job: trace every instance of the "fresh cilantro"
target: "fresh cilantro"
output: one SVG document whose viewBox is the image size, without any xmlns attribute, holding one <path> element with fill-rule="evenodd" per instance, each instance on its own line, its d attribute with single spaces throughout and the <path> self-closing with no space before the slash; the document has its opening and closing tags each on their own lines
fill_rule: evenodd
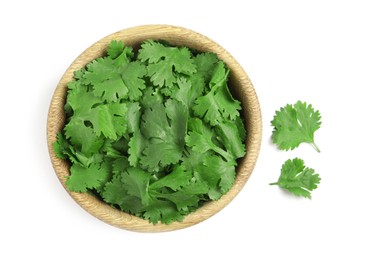
<svg viewBox="0 0 365 260">
<path fill-rule="evenodd" d="M 83 68 L 74 72 L 74 79 L 69 83 L 66 103 L 64 107 L 66 118 L 65 126 L 57 136 L 54 148 L 57 157 L 70 161 L 70 175 L 66 182 L 67 189 L 74 192 L 92 192 L 113 207 L 155 223 L 161 222 L 167 224 L 176 221 L 182 221 L 184 216 L 197 209 L 207 201 L 216 200 L 229 191 L 235 181 L 237 160 L 245 155 L 245 147 L 244 143 L 246 134 L 243 121 L 239 116 L 240 102 L 233 98 L 228 87 L 229 69 L 212 53 L 196 53 L 185 47 L 168 46 L 167 44 L 150 40 L 142 43 L 137 53 L 120 41 L 111 41 L 104 56 L 92 61 Z"/>
<path fill-rule="evenodd" d="M 318 153 L 320 151 L 318 147 L 314 141 L 314 132 L 320 128 L 321 124 L 321 117 L 320 112 L 313 109 L 312 105 L 308 105 L 304 102 L 298 101 L 295 105 L 288 104 L 284 107 L 280 108 L 280 110 L 276 112 L 274 118 L 271 123 L 274 128 L 272 136 L 273 143 L 277 144 L 278 148 L 282 150 L 291 150 L 299 146 L 302 142 L 310 143 Z"/>
<path fill-rule="evenodd" d="M 197 74 L 201 76 L 205 82 L 209 82 L 210 78 L 211 78 L 214 71 L 214 69 L 219 60 L 218 59 L 217 55 L 214 53 L 202 53 L 193 58 L 196 65 L 197 70 Z"/>
<path fill-rule="evenodd" d="M 236 122 L 229 121 L 225 121 L 215 127 L 216 131 L 217 131 L 218 135 L 217 139 L 226 147 L 227 151 L 228 151 L 237 158 L 243 157 L 245 153 L 245 146 L 242 145 L 242 137 L 240 134 L 240 130 L 236 124 L 234 123 Z M 241 130 L 243 133 L 245 132 Z"/>
<path fill-rule="evenodd" d="M 172 87 L 176 81 L 179 74 L 186 75 L 191 75 L 196 72 L 196 66 L 192 58 L 192 55 L 189 49 L 185 47 L 167 47 L 160 43 L 152 41 L 147 41 L 142 44 L 138 57 L 142 62 L 147 62 L 147 74 L 155 86 L 163 87 L 164 86 L 168 87 Z"/>
<path fill-rule="evenodd" d="M 101 164 L 97 164 L 93 163 L 87 168 L 82 166 L 78 164 L 72 165 L 70 169 L 71 174 L 69 178 L 66 183 L 67 186 L 70 191 L 79 192 L 85 192 L 89 189 L 100 189 L 110 178 L 111 174 L 111 170 L 109 169 L 110 165 L 105 162 Z"/>
<path fill-rule="evenodd" d="M 129 155 L 128 160 L 131 166 L 137 166 L 139 161 L 139 158 L 141 158 L 143 150 L 146 148 L 146 141 L 144 137 L 141 133 L 139 129 L 134 132 L 132 137 L 130 138 L 129 145 L 128 153 Z"/>
<path fill-rule="evenodd" d="M 199 178 L 202 182 L 202 180 L 207 183 L 209 188 L 208 195 L 212 200 L 216 200 L 220 198 L 224 194 L 228 191 L 233 184 L 235 177 L 235 166 L 236 164 L 234 160 L 229 161 L 225 161 L 222 157 L 215 155 L 210 156 L 205 156 L 203 160 L 203 164 L 200 164 L 196 171 Z"/>
<path fill-rule="evenodd" d="M 80 86 L 80 88 L 70 90 L 68 96 L 68 103 L 74 112 L 65 128 L 66 137 L 71 139 L 75 145 L 82 143 L 84 138 L 80 134 L 85 132 L 83 130 L 81 133 L 77 134 L 78 131 L 89 123 L 92 125 L 95 134 L 98 138 L 102 132 L 105 137 L 115 140 L 122 135 L 123 135 L 126 130 L 125 119 L 125 115 L 127 111 L 126 103 L 110 103 L 104 104 L 102 100 L 94 95 L 91 91 L 90 93 L 85 86 Z"/>
<path fill-rule="evenodd" d="M 178 79 L 177 80 L 176 84 L 172 89 L 172 94 L 171 96 L 185 105 L 189 109 L 189 113 L 190 111 L 194 105 L 197 98 L 202 94 L 204 87 L 204 83 L 202 78 L 197 76 L 193 76 L 195 77 L 188 78 L 182 77 Z"/>
<path fill-rule="evenodd" d="M 163 167 L 167 166 L 170 164 L 176 164 L 181 159 L 185 143 L 184 138 L 186 133 L 187 117 L 188 116 L 186 107 L 178 101 L 170 99 L 166 102 L 165 106 L 160 103 L 156 103 L 150 108 L 146 109 L 144 114 L 142 115 L 141 130 L 143 136 L 147 139 L 148 143 L 147 147 L 144 150 L 140 161 L 142 166 L 152 171 L 159 171 Z"/>
<path fill-rule="evenodd" d="M 100 97 L 109 102 L 116 102 L 120 97 L 123 98 L 127 97 L 128 89 L 126 85 L 123 80 L 122 76 L 120 72 L 121 68 L 115 68 L 115 61 L 110 58 L 100 58 L 87 65 L 87 70 L 84 75 L 83 80 L 84 84 L 88 85 L 92 85 L 94 96 Z"/>
<path fill-rule="evenodd" d="M 124 43 L 125 42 L 120 41 L 112 40 L 109 45 L 107 49 L 107 55 L 112 59 L 117 59 L 120 55 L 122 59 L 124 59 L 133 55 L 132 49 L 130 47 L 126 47 Z"/>
<path fill-rule="evenodd" d="M 315 170 L 304 166 L 304 160 L 296 158 L 292 160 L 287 160 L 282 166 L 281 170 L 281 174 L 277 182 L 269 184 L 272 185 L 277 185 L 282 188 L 287 190 L 296 196 L 300 196 L 311 199 L 311 191 L 317 188 L 317 186 L 320 182 L 320 178 L 318 174 L 315 173 Z"/>
<path fill-rule="evenodd" d="M 192 178 L 192 174 L 190 171 L 186 171 L 183 166 L 179 165 L 177 165 L 173 171 L 167 175 L 162 177 L 158 180 L 151 184 L 150 188 L 155 189 L 155 190 L 161 188 L 167 187 L 175 191 L 182 189 L 184 187 L 189 184 L 189 183 Z"/>
<path fill-rule="evenodd" d="M 227 119 L 234 120 L 239 114 L 238 110 L 241 110 L 240 102 L 236 100 L 231 96 L 227 83 L 227 79 L 229 74 L 229 71 L 221 60 L 216 65 L 212 74 L 209 84 L 209 89 L 206 94 L 197 98 L 193 109 L 196 115 L 203 119 L 212 126 L 218 125 L 223 121 Z"/>
<path fill-rule="evenodd" d="M 129 91 L 128 94 L 129 99 L 135 101 L 139 99 L 142 95 L 142 91 L 146 86 L 145 87 L 145 82 L 143 78 L 146 74 L 146 69 L 145 65 L 138 61 L 133 61 L 128 64 L 124 70 L 123 69 L 122 76 L 123 80 L 128 88 Z"/>
</svg>

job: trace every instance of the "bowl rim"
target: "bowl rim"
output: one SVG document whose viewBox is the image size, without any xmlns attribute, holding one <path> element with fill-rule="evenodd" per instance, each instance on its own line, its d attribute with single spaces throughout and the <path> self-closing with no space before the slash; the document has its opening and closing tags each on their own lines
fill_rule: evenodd
<svg viewBox="0 0 365 260">
<path fill-rule="evenodd" d="M 201 34 L 186 28 L 170 25 L 155 25 L 143 25 L 124 29 L 108 35 L 91 45 L 76 58 L 67 69 L 61 78 L 55 90 L 50 103 L 47 121 L 47 141 L 49 154 L 53 168 L 59 180 L 71 197 L 85 210 L 97 218 L 113 226 L 131 231 L 146 232 L 159 232 L 176 230 L 192 226 L 209 218 L 221 210 L 231 202 L 243 188 L 254 169 L 260 150 L 262 134 L 262 120 L 259 102 L 254 88 L 248 76 L 240 65 L 225 49 L 209 38 Z M 243 103 L 243 115 L 247 131 L 246 144 L 246 156 L 240 160 L 236 169 L 237 174 L 234 184 L 230 190 L 218 200 L 209 202 L 193 212 L 185 216 L 183 222 L 174 222 L 170 224 L 152 224 L 145 220 L 113 208 L 90 194 L 70 192 L 65 185 L 66 180 L 69 175 L 69 165 L 63 160 L 56 156 L 53 147 L 57 133 L 64 127 L 65 118 L 63 107 L 66 101 L 67 83 L 72 79 L 74 71 L 83 67 L 92 60 L 104 54 L 108 43 L 112 40 L 123 40 L 126 45 L 135 45 L 147 39 L 164 40 L 174 45 L 185 46 L 206 52 L 215 52 L 220 59 L 224 61 L 231 71 L 232 85 L 237 85 L 234 95 Z"/>
</svg>

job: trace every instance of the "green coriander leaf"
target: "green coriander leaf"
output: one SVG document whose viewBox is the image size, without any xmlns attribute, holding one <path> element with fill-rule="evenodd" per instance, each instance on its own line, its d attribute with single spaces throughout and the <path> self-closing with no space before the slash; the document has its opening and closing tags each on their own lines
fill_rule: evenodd
<svg viewBox="0 0 365 260">
<path fill-rule="evenodd" d="M 75 151 L 71 145 L 70 148 L 75 156 L 77 160 L 75 161 L 73 161 L 71 160 L 73 164 L 79 164 L 84 167 L 88 167 L 92 164 L 97 164 L 102 162 L 103 160 L 104 159 L 102 154 L 98 153 L 96 153 L 91 156 L 86 156 L 80 152 L 76 150 Z"/>
<path fill-rule="evenodd" d="M 77 128 L 80 127 L 86 132 L 87 131 L 86 127 L 82 127 L 83 124 L 90 123 L 97 137 L 99 137 L 102 132 L 105 137 L 115 140 L 126 132 L 126 118 L 127 107 L 126 104 L 117 103 L 103 104 L 101 99 L 95 96 L 85 88 L 78 88 L 69 91 L 67 102 L 73 110 L 73 115 L 68 125 L 65 130 L 66 132 L 66 137 L 76 139 L 75 143 L 83 142 L 82 137 L 83 132 L 76 134 Z M 85 133 L 89 136 L 91 134 Z"/>
<path fill-rule="evenodd" d="M 128 160 L 130 164 L 130 165 L 135 167 L 138 165 L 139 159 L 140 159 L 142 155 L 142 151 L 144 150 L 146 145 L 146 141 L 139 130 L 135 131 L 128 144 L 128 153 L 129 155 Z"/>
<path fill-rule="evenodd" d="M 143 110 L 146 109 L 153 107 L 155 103 L 162 103 L 164 100 L 163 94 L 162 96 L 161 93 L 157 91 L 151 87 L 148 87 L 142 91 L 143 93 L 142 98 L 141 96 L 140 103 L 141 107 Z"/>
<path fill-rule="evenodd" d="M 320 182 L 320 178 L 318 174 L 315 173 L 315 170 L 307 167 L 305 167 L 303 160 L 296 158 L 292 160 L 287 160 L 283 165 L 281 169 L 281 174 L 278 181 L 269 185 L 277 185 L 282 188 L 287 190 L 297 196 L 300 196 L 311 199 L 311 191 L 317 188 L 317 186 Z"/>
<path fill-rule="evenodd" d="M 123 156 L 123 150 L 122 143 L 124 143 L 126 141 L 122 138 L 116 141 L 115 141 L 108 139 L 106 139 L 103 146 L 101 150 L 102 153 L 105 153 L 105 156 L 109 158 L 110 159 L 115 159 L 119 158 Z"/>
<path fill-rule="evenodd" d="M 177 163 L 180 159 L 182 155 L 182 150 L 176 143 L 165 141 L 157 140 L 153 140 L 148 143 L 143 151 L 142 157 L 140 159 L 140 163 L 142 167 L 148 169 L 149 171 L 156 172 L 160 171 L 164 167 L 170 165 L 168 164 L 173 164 Z"/>
<path fill-rule="evenodd" d="M 105 184 L 104 191 L 102 192 L 102 196 L 105 202 L 116 205 L 118 205 L 122 207 L 125 198 L 129 196 L 121 180 L 121 175 L 116 173 L 113 177 L 113 179 Z"/>
<path fill-rule="evenodd" d="M 224 64 L 220 62 L 213 66 L 214 70 L 211 75 L 211 78 L 209 82 L 209 89 L 207 94 L 203 96 L 198 97 L 193 108 L 196 115 L 203 119 L 211 125 L 213 126 L 217 124 L 223 120 L 222 115 L 220 111 L 222 109 L 218 101 L 217 94 L 222 87 L 225 80 L 227 80 L 228 74 L 228 70 L 226 70 Z"/>
<path fill-rule="evenodd" d="M 197 152 L 204 153 L 211 149 L 215 150 L 211 148 L 215 146 L 215 145 L 212 140 L 213 135 L 212 130 L 212 129 L 205 124 L 199 119 L 195 118 L 193 118 L 189 120 L 189 130 L 188 134 L 185 139 L 186 139 L 186 144 L 190 147 L 192 147 L 192 150 Z"/>
<path fill-rule="evenodd" d="M 196 65 L 197 70 L 197 74 L 201 75 L 203 79 L 205 82 L 209 82 L 212 76 L 215 67 L 218 61 L 217 55 L 214 53 L 201 53 L 194 57 L 194 62 Z"/>
<path fill-rule="evenodd" d="M 91 109 L 94 107 L 103 103 L 102 99 L 96 96 L 91 92 L 90 93 L 85 85 L 80 85 L 80 86 L 74 89 L 69 90 L 68 92 L 67 99 L 67 103 L 72 109 L 74 114 L 83 115 L 87 115 L 89 114 Z"/>
<path fill-rule="evenodd" d="M 161 193 L 156 196 L 159 198 L 166 199 L 172 201 L 176 206 L 178 211 L 183 210 L 189 207 L 193 207 L 196 208 L 200 199 L 200 197 L 196 195 L 188 194 L 183 190 L 179 190 L 179 191 L 171 193 Z"/>
<path fill-rule="evenodd" d="M 129 195 L 137 197 L 141 200 L 143 206 L 144 205 L 148 205 L 150 200 L 150 197 L 148 193 L 148 187 L 150 180 L 151 176 L 152 175 L 138 168 L 133 167 L 129 167 L 126 171 L 122 172 L 121 176 L 123 184 Z"/>
<path fill-rule="evenodd" d="M 235 120 L 239 115 L 239 110 L 241 110 L 241 105 L 239 101 L 233 98 L 228 88 L 227 82 L 223 84 L 223 85 L 215 95 L 219 109 L 224 119 Z"/>
<path fill-rule="evenodd" d="M 71 175 L 66 182 L 66 185 L 70 191 L 77 192 L 85 192 L 89 189 L 98 189 L 102 187 L 109 180 L 111 176 L 111 171 L 109 165 L 105 162 L 101 164 L 92 164 L 87 168 L 83 167 L 79 164 L 75 164 L 71 166 L 70 171 Z"/>
<path fill-rule="evenodd" d="M 84 84 L 91 84 L 93 87 L 93 92 L 95 96 L 100 97 L 109 102 L 116 102 L 122 98 L 126 98 L 128 93 L 128 88 L 123 80 L 121 73 L 121 68 L 115 66 L 115 60 L 108 57 L 104 58 L 100 58 L 93 61 L 87 65 L 87 70 L 84 75 L 83 80 Z"/>
<path fill-rule="evenodd" d="M 116 102 L 121 99 L 129 97 L 129 99 L 133 101 L 137 100 L 142 94 L 141 90 L 145 89 L 145 82 L 143 78 L 147 73 L 145 65 L 138 61 L 127 62 L 117 66 L 115 62 L 117 61 L 107 57 L 108 58 L 100 58 L 94 61 L 87 66 L 87 70 L 83 78 L 83 84 L 92 84 L 94 93 L 97 97 L 101 97 L 108 102 Z"/>
<path fill-rule="evenodd" d="M 180 190 L 180 189 L 188 184 L 192 178 L 192 172 L 188 171 L 185 170 L 183 166 L 177 165 L 172 172 L 153 183 L 150 186 L 151 189 L 158 189 L 166 187 L 170 188 L 174 191 Z"/>
<path fill-rule="evenodd" d="M 81 77 L 83 77 L 86 70 L 84 69 L 86 68 L 82 68 L 74 72 L 74 79 L 79 80 L 83 78 Z"/>
<path fill-rule="evenodd" d="M 239 134 L 242 142 L 244 142 L 244 141 L 246 137 L 246 130 L 244 124 L 244 119 L 240 117 L 236 117 L 235 123 Z"/>
<path fill-rule="evenodd" d="M 105 184 L 104 191 L 102 192 L 102 196 L 105 202 L 121 206 L 123 204 L 124 198 L 128 196 L 126 189 L 124 188 L 120 174 L 114 174 L 113 179 Z"/>
<path fill-rule="evenodd" d="M 201 179 L 205 181 L 208 185 L 211 191 L 215 191 L 219 187 L 220 195 L 225 194 L 232 187 L 236 175 L 235 166 L 235 161 L 224 161 L 221 157 L 217 156 L 210 156 L 204 158 L 204 165 L 198 168 L 197 171 Z M 215 200 L 216 198 L 210 198 Z"/>
<path fill-rule="evenodd" d="M 154 200 L 149 206 L 144 209 L 146 210 L 143 216 L 144 218 L 148 220 L 152 223 L 155 224 L 159 222 L 157 221 L 160 221 L 165 224 L 169 224 L 175 221 L 181 221 L 183 220 L 183 216 L 177 209 L 175 204 L 170 201 L 158 200 Z"/>
<path fill-rule="evenodd" d="M 155 102 L 149 107 L 145 110 L 142 116 L 141 125 L 141 131 L 144 136 L 148 139 L 153 138 L 157 138 L 163 140 L 165 140 L 170 132 L 170 126 L 168 120 L 167 121 L 166 109 L 162 102 Z"/>
<path fill-rule="evenodd" d="M 56 156 L 61 159 L 67 159 L 66 147 L 70 146 L 69 145 L 66 140 L 63 136 L 62 133 L 58 133 L 56 142 L 54 142 L 53 146 Z"/>
<path fill-rule="evenodd" d="M 133 56 L 133 53 L 132 48 L 128 47 L 125 46 L 124 42 L 120 41 L 112 40 L 108 46 L 107 51 L 107 57 L 108 55 L 111 59 L 115 59 L 119 57 L 119 56 L 123 56 L 123 60 L 124 58 L 127 62 L 128 60 L 128 58 Z"/>
<path fill-rule="evenodd" d="M 215 144 L 212 139 L 213 137 L 213 132 L 211 128 L 205 124 L 198 118 L 193 118 L 189 120 L 189 131 L 185 138 L 186 144 L 188 146 L 195 152 L 204 153 L 210 150 L 215 152 L 223 157 L 227 161 L 233 161 L 233 155 Z"/>
<path fill-rule="evenodd" d="M 205 181 L 197 180 L 196 175 L 199 173 L 195 173 L 193 178 L 192 180 L 188 185 L 184 186 L 184 192 L 188 194 L 195 195 L 204 195 L 208 193 L 209 191 L 209 187 L 207 183 Z M 203 198 L 200 199 L 204 200 Z"/>
<path fill-rule="evenodd" d="M 145 110 L 144 114 L 142 115 L 141 128 L 141 134 L 149 141 L 143 152 L 143 155 L 140 160 L 142 166 L 152 171 L 158 171 L 160 167 L 164 167 L 170 164 L 177 163 L 181 158 L 185 143 L 184 139 L 186 131 L 187 120 L 188 114 L 187 109 L 181 102 L 174 100 L 169 100 L 165 103 L 165 107 L 162 103 L 156 103 L 151 107 Z"/>
<path fill-rule="evenodd" d="M 126 65 L 122 72 L 122 78 L 125 84 L 128 88 L 128 96 L 131 101 L 135 101 L 139 99 L 142 95 L 141 89 L 142 90 L 146 88 L 145 82 L 143 78 L 146 74 L 147 73 L 146 68 L 141 62 L 137 61 L 133 61 Z"/>
<path fill-rule="evenodd" d="M 105 184 L 104 190 L 101 195 L 105 202 L 109 203 L 113 205 L 117 205 L 123 210 L 128 213 L 137 214 L 143 211 L 144 206 L 142 205 L 141 200 L 137 197 L 129 195 L 122 180 L 121 173 L 116 173 L 111 181 Z"/>
<path fill-rule="evenodd" d="M 226 119 L 233 120 L 239 115 L 238 109 L 239 110 L 241 109 L 240 102 L 234 99 L 229 92 L 227 84 L 220 81 L 224 80 L 218 77 L 211 80 L 215 81 L 211 84 L 212 88 L 206 95 L 198 97 L 195 102 L 195 106 L 193 108 L 194 113 L 201 118 L 206 122 L 213 126 L 217 125 Z"/>
<path fill-rule="evenodd" d="M 193 108 L 194 111 L 197 116 L 204 119 L 204 121 L 208 123 L 213 126 L 217 125 L 222 119 L 221 113 L 219 111 L 219 106 L 215 97 L 215 96 L 214 92 L 210 91 L 207 95 L 198 97 Z"/>
<path fill-rule="evenodd" d="M 204 83 L 202 78 L 200 77 L 192 76 L 190 79 L 183 77 L 178 78 L 176 83 L 171 90 L 172 94 L 171 96 L 182 103 L 183 104 L 188 108 L 192 108 L 197 97 L 201 96 L 202 93 L 204 88 Z"/>
<path fill-rule="evenodd" d="M 182 166 L 184 166 L 188 171 L 192 171 L 192 172 L 203 163 L 205 157 L 207 156 L 211 156 L 215 154 L 213 151 L 208 150 L 208 151 L 203 153 L 195 151 L 188 146 L 187 146 L 183 156 L 182 159 Z"/>
<path fill-rule="evenodd" d="M 170 54 L 171 51 L 169 47 L 165 46 L 161 43 L 155 41 L 149 40 L 147 41 L 146 41 L 141 44 L 141 48 L 138 53 L 138 59 L 139 59 L 144 62 L 144 61 L 148 61 L 150 63 L 156 63 Z"/>
<path fill-rule="evenodd" d="M 180 102 L 170 99 L 165 102 L 166 112 L 167 117 L 169 120 L 169 124 L 170 126 L 169 130 L 174 142 L 179 145 L 180 149 L 181 147 L 182 149 L 185 144 L 185 143 L 184 139 L 186 134 L 187 128 L 187 122 L 188 114 L 186 106 L 185 106 Z"/>
<path fill-rule="evenodd" d="M 67 84 L 67 88 L 70 90 L 83 87 L 82 84 L 83 83 L 79 80 L 73 80 Z"/>
<path fill-rule="evenodd" d="M 132 103 L 127 103 L 127 110 L 126 117 L 128 133 L 133 133 L 139 130 L 140 126 L 141 108 L 139 104 L 139 102 L 134 102 Z"/>
<path fill-rule="evenodd" d="M 102 147 L 104 143 L 104 138 L 98 137 L 91 127 L 86 126 L 84 121 L 80 118 L 73 118 L 65 127 L 66 137 L 70 139 L 70 142 L 82 152 L 86 156 L 90 156 L 98 152 L 101 147 Z"/>
<path fill-rule="evenodd" d="M 243 157 L 245 154 L 245 146 L 242 142 L 242 140 L 239 131 L 235 122 L 227 121 L 225 121 L 215 127 L 215 129 L 219 136 L 219 140 L 234 157 L 237 158 Z"/>
<path fill-rule="evenodd" d="M 114 174 L 121 173 L 123 172 L 129 167 L 128 160 L 126 157 L 122 156 L 118 158 L 117 158 L 113 161 L 112 168 L 113 175 Z"/>
<path fill-rule="evenodd" d="M 57 134 L 57 140 L 54 144 L 55 152 L 56 152 L 56 156 L 62 159 L 67 159 L 67 158 L 74 164 L 78 164 L 84 167 L 88 167 L 93 163 L 100 163 L 104 157 L 98 153 L 96 153 L 92 155 L 87 156 L 85 155 L 69 143 L 70 142 L 66 139 L 62 133 Z"/>
<path fill-rule="evenodd" d="M 301 143 L 306 142 L 312 144 L 316 151 L 321 152 L 317 146 L 314 141 L 314 132 L 320 128 L 321 124 L 321 117 L 320 112 L 313 109 L 312 105 L 308 105 L 304 102 L 298 101 L 296 104 L 292 105 L 289 104 L 284 107 L 280 108 L 280 110 L 276 112 L 274 118 L 271 123 L 274 128 L 272 136 L 273 143 L 277 144 L 278 148 L 282 150 L 291 150 L 299 146 Z"/>
<path fill-rule="evenodd" d="M 107 54 L 106 58 L 112 58 L 114 62 L 114 66 L 117 68 L 121 68 L 128 64 L 134 56 L 133 50 L 131 47 L 125 46 L 123 42 L 121 41 L 112 41 L 109 45 L 107 49 Z"/>
<path fill-rule="evenodd" d="M 152 41 L 147 41 L 141 44 L 141 48 L 139 51 L 138 58 L 143 62 L 148 62 L 147 69 L 147 73 L 150 77 L 155 86 L 164 87 L 162 86 L 172 87 L 176 80 L 176 73 L 180 73 L 186 75 L 190 75 L 196 71 L 196 67 L 193 61 L 191 53 L 188 48 L 170 47 L 165 46 L 160 43 Z"/>
<path fill-rule="evenodd" d="M 170 98 L 171 98 L 173 94 L 173 91 L 171 90 L 172 86 L 171 88 L 164 87 L 162 88 L 157 88 L 155 89 L 165 97 Z M 176 85 L 175 83 L 174 86 Z"/>
<path fill-rule="evenodd" d="M 217 62 L 212 73 L 212 75 L 209 84 L 210 89 L 217 88 L 215 89 L 220 88 L 227 82 L 228 74 L 229 76 L 229 71 L 226 67 L 224 63 L 222 61 L 218 61 L 220 62 Z"/>
<path fill-rule="evenodd" d="M 109 104 L 101 105 L 95 108 L 91 112 L 90 116 L 90 120 L 93 125 L 95 133 L 99 136 L 102 132 L 105 137 L 115 140 L 126 132 L 126 128 L 127 129 L 125 116 L 127 111 L 127 107 L 125 103 L 121 104 L 122 103 L 113 103 Z"/>
<path fill-rule="evenodd" d="M 133 214 L 140 217 L 142 212 L 144 212 L 145 208 L 140 199 L 134 196 L 131 196 L 127 195 L 129 196 L 124 196 L 122 201 L 121 201 L 119 205 L 123 211 Z"/>
</svg>

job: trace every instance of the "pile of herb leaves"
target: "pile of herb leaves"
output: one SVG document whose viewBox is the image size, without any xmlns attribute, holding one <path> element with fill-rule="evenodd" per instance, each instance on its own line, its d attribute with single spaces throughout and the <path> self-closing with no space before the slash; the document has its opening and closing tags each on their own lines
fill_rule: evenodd
<svg viewBox="0 0 365 260">
<path fill-rule="evenodd" d="M 195 210 L 205 202 L 211 200 L 217 200 L 231 188 L 235 180 L 237 159 L 245 155 L 245 130 L 243 122 L 239 115 L 241 104 L 231 96 L 228 86 L 229 68 L 212 53 L 196 53 L 185 47 L 176 47 L 155 41 L 149 40 L 142 43 L 140 49 L 136 52 L 121 41 L 111 41 L 105 55 L 87 64 L 85 68 L 74 72 L 74 79 L 68 85 L 67 101 L 64 107 L 66 118 L 65 128 L 58 134 L 54 147 L 57 157 L 70 161 L 70 175 L 65 184 L 71 192 L 92 192 L 110 205 L 123 211 L 146 219 L 153 223 L 161 222 L 168 224 L 174 221 L 181 221 L 184 216 Z"/>
</svg>

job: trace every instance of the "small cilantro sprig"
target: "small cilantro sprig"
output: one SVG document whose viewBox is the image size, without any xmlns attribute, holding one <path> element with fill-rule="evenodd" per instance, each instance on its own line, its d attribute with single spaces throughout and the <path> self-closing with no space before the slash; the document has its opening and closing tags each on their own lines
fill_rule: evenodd
<svg viewBox="0 0 365 260">
<path fill-rule="evenodd" d="M 318 110 L 316 112 L 313 108 L 311 104 L 308 105 L 304 102 L 298 101 L 295 105 L 288 104 L 277 111 L 271 123 L 274 128 L 272 138 L 273 143 L 277 144 L 278 148 L 282 150 L 292 150 L 297 147 L 302 143 L 306 142 L 311 144 L 318 153 L 320 150 L 314 141 L 314 132 L 320 128 L 321 124 L 321 116 Z"/>
<path fill-rule="evenodd" d="M 287 160 L 282 166 L 281 170 L 281 174 L 277 182 L 271 183 L 269 185 L 277 185 L 282 188 L 287 190 L 293 194 L 297 196 L 302 196 L 302 197 L 311 199 L 311 191 L 316 189 L 321 180 L 318 174 L 316 174 L 314 169 L 306 167 L 303 160 L 298 158 L 291 160 Z"/>
<path fill-rule="evenodd" d="M 234 99 L 229 91 L 228 85 L 229 69 L 214 53 L 205 53 L 193 54 L 189 48 L 169 46 L 159 42 L 149 40 L 142 43 L 137 53 L 120 41 L 111 41 L 104 56 L 92 61 L 80 70 L 74 72 L 74 80 L 68 84 L 67 100 L 65 105 L 66 123 L 54 144 L 54 149 L 57 156 L 70 162 L 70 175 L 66 182 L 67 189 L 74 192 L 94 192 L 107 203 L 123 211 L 148 220 L 153 223 L 161 222 L 166 224 L 182 220 L 184 216 L 195 210 L 207 201 L 217 200 L 231 188 L 235 180 L 237 160 L 245 155 L 245 130 L 243 122 L 239 116 L 240 102 Z"/>
</svg>

